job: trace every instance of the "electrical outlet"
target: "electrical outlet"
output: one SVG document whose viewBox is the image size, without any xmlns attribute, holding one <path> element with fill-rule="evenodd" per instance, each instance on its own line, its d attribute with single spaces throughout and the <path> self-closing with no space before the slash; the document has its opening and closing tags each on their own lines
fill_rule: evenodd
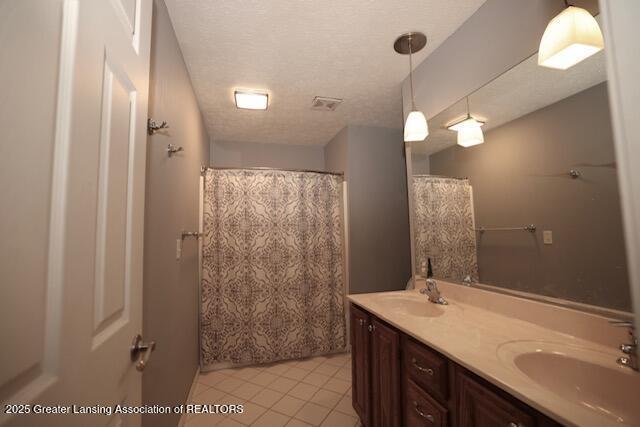
<svg viewBox="0 0 640 427">
<path fill-rule="evenodd" d="M 543 233 L 543 241 L 545 245 L 549 245 L 553 244 L 553 238 L 552 231 L 550 230 L 544 230 Z"/>
</svg>

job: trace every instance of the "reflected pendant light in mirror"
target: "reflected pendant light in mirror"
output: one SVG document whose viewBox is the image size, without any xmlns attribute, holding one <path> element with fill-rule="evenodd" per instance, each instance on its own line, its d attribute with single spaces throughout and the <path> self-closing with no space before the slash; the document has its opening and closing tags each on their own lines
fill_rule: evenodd
<svg viewBox="0 0 640 427">
<path fill-rule="evenodd" d="M 469 97 L 466 98 L 467 110 L 467 116 L 463 119 L 453 123 L 447 126 L 447 129 L 457 132 L 457 144 L 465 148 L 480 144 L 484 142 L 484 136 L 481 128 L 484 124 L 484 121 L 478 120 L 470 115 L 469 102 Z"/>
<path fill-rule="evenodd" d="M 457 144 L 465 148 L 466 148 L 484 143 L 484 138 L 483 133 L 479 125 L 475 127 L 470 127 L 463 129 L 458 132 L 457 139 Z"/>
<path fill-rule="evenodd" d="M 563 70 L 567 69 L 605 48 L 603 38 L 599 25 L 593 16 L 585 9 L 570 5 L 565 1 L 565 9 L 551 20 L 545 30 L 540 43 L 538 57 L 538 64 L 545 67 Z"/>
<path fill-rule="evenodd" d="M 412 75 L 412 54 L 419 51 L 425 46 L 427 41 L 426 37 L 423 33 L 415 32 L 410 32 L 403 35 L 396 39 L 394 44 L 394 48 L 397 53 L 409 55 L 409 61 L 410 71 L 409 75 L 410 81 L 411 101 L 412 109 L 405 122 L 404 129 L 404 142 L 412 142 L 423 141 L 428 135 L 428 127 L 426 119 L 423 113 L 417 109 L 415 105 Z"/>
</svg>

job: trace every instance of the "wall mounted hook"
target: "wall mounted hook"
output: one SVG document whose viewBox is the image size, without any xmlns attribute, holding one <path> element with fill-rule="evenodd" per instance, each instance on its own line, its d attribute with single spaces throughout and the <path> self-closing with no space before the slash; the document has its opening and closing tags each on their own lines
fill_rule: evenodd
<svg viewBox="0 0 640 427">
<path fill-rule="evenodd" d="M 149 118 L 147 124 L 148 133 L 149 135 L 153 135 L 154 134 L 160 130 L 169 128 L 169 126 L 166 121 L 162 121 L 161 123 L 156 122 L 153 118 Z"/>
<path fill-rule="evenodd" d="M 176 146 L 172 144 L 168 144 L 167 149 L 168 156 L 171 157 L 175 154 L 179 152 L 184 151 L 182 146 Z"/>
</svg>

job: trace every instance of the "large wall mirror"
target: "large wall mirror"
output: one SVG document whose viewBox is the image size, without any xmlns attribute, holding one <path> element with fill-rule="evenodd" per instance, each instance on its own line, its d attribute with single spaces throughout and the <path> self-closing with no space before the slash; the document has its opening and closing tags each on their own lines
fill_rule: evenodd
<svg viewBox="0 0 640 427">
<path fill-rule="evenodd" d="M 414 274 L 425 275 L 428 259 L 432 263 L 434 277 L 462 284 L 514 291 L 622 311 L 631 311 L 621 211 L 608 96 L 604 53 L 601 52 L 565 71 L 539 67 L 535 54 L 454 104 L 429 121 L 430 134 L 425 141 L 407 144 L 408 166 L 412 212 L 412 237 Z M 458 132 L 450 129 L 469 115 L 484 124 L 478 129 Z"/>
</svg>

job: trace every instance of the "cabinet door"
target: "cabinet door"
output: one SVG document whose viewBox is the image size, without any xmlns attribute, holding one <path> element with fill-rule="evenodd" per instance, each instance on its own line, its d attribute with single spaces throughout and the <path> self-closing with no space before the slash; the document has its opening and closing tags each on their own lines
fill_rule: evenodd
<svg viewBox="0 0 640 427">
<path fill-rule="evenodd" d="M 370 325 L 370 317 L 368 313 L 358 308 L 357 306 L 351 305 L 350 316 L 351 339 L 352 353 L 352 406 L 360 418 L 362 424 L 367 427 L 371 426 L 371 399 L 370 388 L 371 384 L 370 379 L 370 335 L 368 328 Z"/>
<path fill-rule="evenodd" d="M 398 332 L 373 318 L 372 325 L 372 406 L 373 427 L 399 427 L 401 423 L 401 401 L 400 378 L 400 336 Z"/>
<path fill-rule="evenodd" d="M 520 405 L 514 401 L 502 397 L 492 391 L 488 388 L 472 379 L 466 375 L 460 374 L 459 378 L 460 392 L 459 413 L 460 427 L 532 427 L 536 425 L 535 418 L 520 408 Z"/>
</svg>

